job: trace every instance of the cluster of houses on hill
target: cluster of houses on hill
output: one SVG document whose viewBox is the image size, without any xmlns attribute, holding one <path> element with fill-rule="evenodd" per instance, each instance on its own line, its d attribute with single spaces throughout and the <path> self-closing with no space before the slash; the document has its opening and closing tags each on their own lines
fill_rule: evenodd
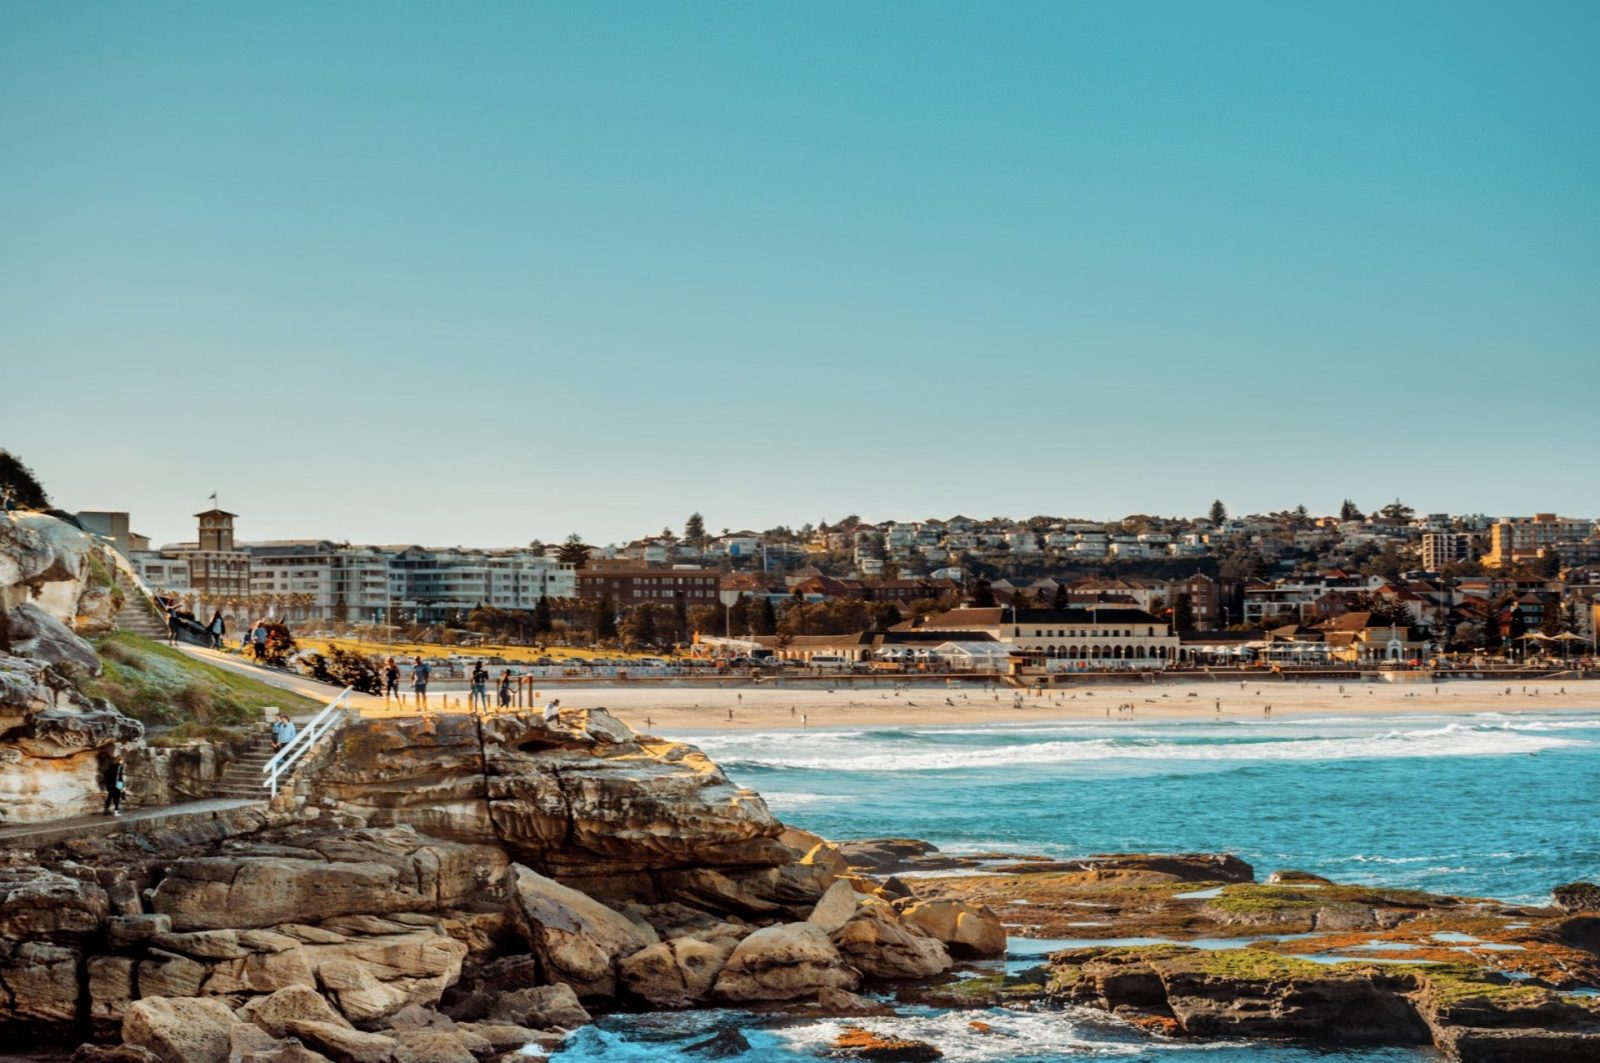
<svg viewBox="0 0 1600 1063">
<path fill-rule="evenodd" d="M 1039 517 L 1021 523 L 1003 518 L 980 520 L 965 516 L 908 522 L 867 523 L 856 518 L 793 529 L 723 531 L 719 536 L 680 537 L 669 533 L 599 548 L 596 556 L 649 564 L 700 563 L 737 568 L 786 569 L 805 564 L 820 565 L 832 575 L 878 576 L 892 566 L 897 574 L 951 575 L 975 562 L 994 564 L 1047 561 L 1108 563 L 1210 557 L 1226 551 L 1249 550 L 1268 563 L 1289 559 L 1335 566 L 1389 547 L 1414 555 L 1419 569 L 1436 572 L 1467 561 L 1498 570 L 1552 559 L 1563 568 L 1600 563 L 1600 532 L 1595 521 L 1542 513 L 1527 517 L 1433 514 L 1419 517 L 1397 504 L 1371 516 L 1315 517 L 1301 511 L 1233 518 L 1221 514 L 1193 519 L 1138 516 L 1107 523 Z"/>
</svg>

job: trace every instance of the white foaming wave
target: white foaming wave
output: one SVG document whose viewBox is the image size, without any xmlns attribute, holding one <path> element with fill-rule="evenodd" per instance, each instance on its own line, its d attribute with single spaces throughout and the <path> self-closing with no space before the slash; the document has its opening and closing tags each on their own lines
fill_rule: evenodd
<svg viewBox="0 0 1600 1063">
<path fill-rule="evenodd" d="M 1391 731 L 1376 735 L 1225 744 L 1186 744 L 1155 740 L 1132 745 L 1111 737 L 980 749 L 943 748 L 927 750 L 865 745 L 856 750 L 829 750 L 826 755 L 788 755 L 786 750 L 745 751 L 731 760 L 752 767 L 818 770 L 891 772 L 952 770 L 1099 761 L 1250 762 L 1303 761 L 1450 756 L 1502 756 L 1586 744 L 1573 739 L 1452 726 L 1412 732 Z"/>
<path fill-rule="evenodd" d="M 974 1012 L 962 1010 L 874 1018 L 864 1023 L 831 1020 L 770 1031 L 802 1059 L 826 1052 L 847 1025 L 864 1025 L 877 1033 L 936 1044 L 951 1063 L 1007 1063 L 1018 1058 L 1138 1057 L 1165 1045 L 1158 1041 L 1143 1039 L 1126 1041 L 1107 1036 L 1106 1030 L 1124 1025 L 1118 1020 L 1072 1007 L 1061 1011 L 1026 1012 L 995 1009 Z M 970 1026 L 973 1019 L 980 1019 L 990 1030 L 981 1033 Z M 1182 1046 L 1192 1050 L 1197 1045 L 1185 1041 Z"/>
</svg>

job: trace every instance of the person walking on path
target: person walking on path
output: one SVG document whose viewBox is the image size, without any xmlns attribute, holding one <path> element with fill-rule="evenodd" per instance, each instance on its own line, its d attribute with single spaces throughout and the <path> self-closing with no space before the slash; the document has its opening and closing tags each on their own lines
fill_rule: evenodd
<svg viewBox="0 0 1600 1063">
<path fill-rule="evenodd" d="M 415 657 L 412 673 L 412 689 L 418 706 L 425 714 L 428 709 L 427 690 L 431 669 L 420 656 Z"/>
<path fill-rule="evenodd" d="M 512 700 L 512 685 L 513 681 L 510 669 L 505 669 L 500 678 L 497 689 L 497 708 L 503 710 L 510 707 Z"/>
<path fill-rule="evenodd" d="M 211 638 L 211 649 L 216 650 L 221 650 L 226 627 L 224 619 L 219 608 L 214 613 L 207 630 Z"/>
<path fill-rule="evenodd" d="M 483 661 L 477 661 L 470 674 L 469 711 L 476 711 L 480 709 L 487 713 L 489 705 L 487 691 L 488 673 Z"/>
<path fill-rule="evenodd" d="M 252 632 L 252 637 L 255 659 L 257 663 L 263 663 L 266 658 L 266 647 L 268 634 L 266 621 L 262 620 L 257 622 Z"/>
<path fill-rule="evenodd" d="M 103 813 L 120 817 L 125 791 L 125 767 L 121 753 L 113 751 L 108 762 L 103 771 L 102 780 L 106 790 L 106 796 Z"/>
<path fill-rule="evenodd" d="M 168 631 L 169 645 L 176 645 L 179 620 L 177 615 L 178 605 L 176 599 L 169 599 L 164 608 Z"/>
<path fill-rule="evenodd" d="M 394 658 L 391 656 L 386 659 L 383 669 L 384 691 L 386 706 L 391 696 L 399 703 L 401 696 L 399 686 L 400 670 Z"/>
</svg>

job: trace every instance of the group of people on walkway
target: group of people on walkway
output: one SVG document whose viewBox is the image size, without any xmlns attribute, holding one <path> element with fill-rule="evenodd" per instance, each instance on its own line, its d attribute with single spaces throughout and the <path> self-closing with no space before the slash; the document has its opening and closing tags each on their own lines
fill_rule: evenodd
<svg viewBox="0 0 1600 1063">
<path fill-rule="evenodd" d="M 491 713 L 489 689 L 491 674 L 483 661 L 477 661 L 469 671 L 469 709 L 474 712 Z M 428 690 L 432 669 L 419 654 L 411 663 L 410 687 L 416 707 L 426 713 L 430 710 Z M 401 665 L 390 655 L 381 667 L 381 684 L 386 705 L 391 700 L 400 705 L 405 704 L 401 688 Z M 516 696 L 516 678 L 508 667 L 503 670 L 495 684 L 495 708 L 500 711 L 513 708 Z M 545 718 L 550 721 L 559 711 L 559 699 L 554 699 L 545 706 Z M 541 694 L 534 690 L 531 700 L 536 702 Z"/>
</svg>

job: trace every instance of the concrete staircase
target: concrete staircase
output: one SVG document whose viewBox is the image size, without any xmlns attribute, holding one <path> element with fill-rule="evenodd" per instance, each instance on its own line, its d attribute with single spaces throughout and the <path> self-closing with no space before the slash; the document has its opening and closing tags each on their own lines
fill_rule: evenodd
<svg viewBox="0 0 1600 1063">
<path fill-rule="evenodd" d="M 168 636 L 166 624 L 153 603 L 119 571 L 116 572 L 116 581 L 124 596 L 124 604 L 115 617 L 117 628 L 148 638 L 165 641 Z"/>
<path fill-rule="evenodd" d="M 266 800 L 269 796 L 265 786 L 265 777 L 262 770 L 275 754 L 270 734 L 263 734 L 235 760 L 229 763 L 218 780 L 213 784 L 209 791 L 211 797 L 256 800 Z"/>
</svg>

